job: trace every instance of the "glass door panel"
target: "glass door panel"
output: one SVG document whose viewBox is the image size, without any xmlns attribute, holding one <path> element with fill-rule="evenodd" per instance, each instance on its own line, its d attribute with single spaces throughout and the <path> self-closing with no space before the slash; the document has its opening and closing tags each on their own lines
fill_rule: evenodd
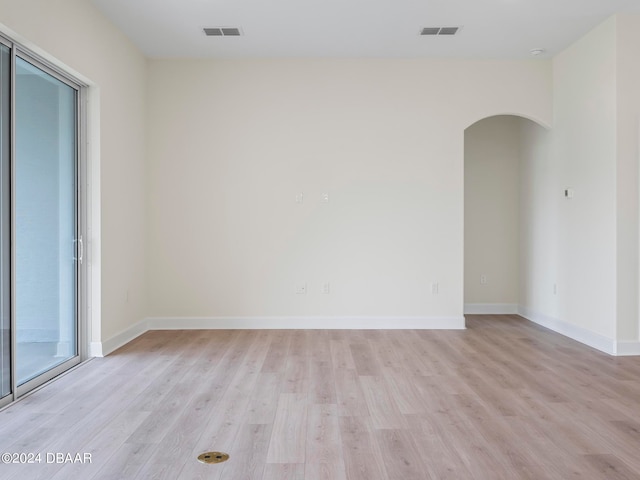
<svg viewBox="0 0 640 480">
<path fill-rule="evenodd" d="M 11 92 L 10 86 L 11 76 L 10 68 L 11 56 L 9 48 L 0 43 L 0 398 L 5 397 L 11 393 L 11 337 L 10 326 L 11 322 L 10 311 L 10 244 L 11 240 L 10 219 L 10 123 L 11 110 L 10 106 Z"/>
<path fill-rule="evenodd" d="M 77 223 L 76 186 L 77 137 L 77 91 L 62 81 L 22 59 L 17 57 L 15 81 L 15 147 L 14 170 L 14 299 L 16 334 L 16 369 L 17 385 L 21 385 L 77 355 L 77 273 L 75 257 L 78 246 L 76 240 Z"/>
</svg>

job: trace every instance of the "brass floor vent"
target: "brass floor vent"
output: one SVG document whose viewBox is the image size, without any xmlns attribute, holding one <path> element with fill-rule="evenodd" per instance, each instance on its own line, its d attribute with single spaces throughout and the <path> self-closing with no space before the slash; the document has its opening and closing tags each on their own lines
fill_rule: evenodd
<svg viewBox="0 0 640 480">
<path fill-rule="evenodd" d="M 206 452 L 199 455 L 197 459 L 201 462 L 207 464 L 215 464 L 224 462 L 229 459 L 229 455 L 225 453 L 221 452 L 217 452 Z"/>
</svg>

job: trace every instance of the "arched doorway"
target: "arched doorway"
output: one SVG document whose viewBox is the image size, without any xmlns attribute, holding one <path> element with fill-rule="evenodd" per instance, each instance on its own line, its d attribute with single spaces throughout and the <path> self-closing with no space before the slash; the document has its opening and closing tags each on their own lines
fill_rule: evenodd
<svg viewBox="0 0 640 480">
<path fill-rule="evenodd" d="M 464 180 L 465 209 L 464 220 L 464 314 L 516 314 L 533 296 L 538 295 L 541 285 L 557 281 L 539 276 L 555 276 L 553 265 L 546 265 L 540 270 L 538 263 L 543 256 L 545 263 L 553 262 L 553 248 L 549 239 L 545 238 L 544 225 L 550 218 L 541 218 L 554 210 L 544 208 L 544 203 L 554 196 L 555 186 L 550 184 L 548 175 L 539 173 L 550 168 L 548 149 L 548 131 L 537 123 L 524 117 L 513 115 L 499 115 L 485 118 L 465 129 Z"/>
</svg>

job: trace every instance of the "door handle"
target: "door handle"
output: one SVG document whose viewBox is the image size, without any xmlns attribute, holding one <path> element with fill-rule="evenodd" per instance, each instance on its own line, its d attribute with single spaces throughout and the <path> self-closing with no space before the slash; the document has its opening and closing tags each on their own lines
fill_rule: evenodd
<svg viewBox="0 0 640 480">
<path fill-rule="evenodd" d="M 83 237 L 81 236 L 73 241 L 76 243 L 78 248 L 77 253 L 78 251 L 78 256 L 73 259 L 77 261 L 81 264 L 83 263 L 84 252 L 84 248 Z"/>
</svg>

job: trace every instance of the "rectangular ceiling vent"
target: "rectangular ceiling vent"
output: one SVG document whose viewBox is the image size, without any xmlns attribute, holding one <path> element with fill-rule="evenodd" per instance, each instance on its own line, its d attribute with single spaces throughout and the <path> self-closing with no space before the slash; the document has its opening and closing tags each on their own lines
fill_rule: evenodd
<svg viewBox="0 0 640 480">
<path fill-rule="evenodd" d="M 241 36 L 242 34 L 240 29 L 235 27 L 209 27 L 203 29 L 204 33 L 208 36 Z"/>
<path fill-rule="evenodd" d="M 453 27 L 426 27 L 421 30 L 420 35 L 423 36 L 433 36 L 446 35 L 450 36 L 452 35 L 456 35 L 462 27 L 455 26 Z"/>
</svg>

